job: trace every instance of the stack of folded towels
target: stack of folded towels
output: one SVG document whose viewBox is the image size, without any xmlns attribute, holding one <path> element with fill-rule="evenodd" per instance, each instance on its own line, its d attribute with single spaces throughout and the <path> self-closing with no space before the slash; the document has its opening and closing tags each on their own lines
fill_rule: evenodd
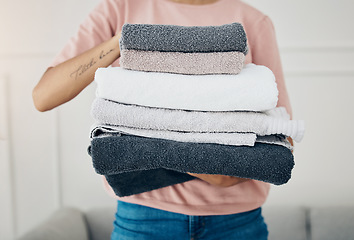
<svg viewBox="0 0 354 240">
<path fill-rule="evenodd" d="M 304 132 L 304 121 L 291 120 L 284 107 L 277 107 L 278 93 L 274 75 L 268 67 L 252 64 L 243 65 L 247 51 L 247 39 L 242 24 L 234 23 L 221 26 L 191 27 L 169 25 L 125 24 L 122 29 L 120 67 L 102 68 L 96 70 L 97 96 L 92 105 L 91 113 L 96 122 L 91 130 L 91 143 L 89 150 L 96 172 L 105 176 L 108 182 L 118 196 L 126 196 L 152 190 L 195 179 L 186 172 L 205 174 L 218 174 L 258 180 L 278 185 L 286 183 L 290 178 L 294 163 L 291 146 L 286 138 L 291 137 L 298 142 L 302 139 Z"/>
</svg>

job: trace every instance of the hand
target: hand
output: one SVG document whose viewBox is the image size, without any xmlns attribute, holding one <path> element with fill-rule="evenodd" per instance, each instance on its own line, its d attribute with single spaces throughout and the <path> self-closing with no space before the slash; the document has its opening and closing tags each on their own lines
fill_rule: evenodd
<svg viewBox="0 0 354 240">
<path fill-rule="evenodd" d="M 248 179 L 235 177 L 223 175 L 207 174 L 203 174 L 189 173 L 188 171 L 188 174 L 198 178 L 207 182 L 213 185 L 219 186 L 222 187 L 228 187 L 250 180 Z"/>
<path fill-rule="evenodd" d="M 287 139 L 294 148 L 294 146 L 293 139 L 291 137 L 287 137 Z M 293 150 L 290 151 L 293 153 Z"/>
</svg>

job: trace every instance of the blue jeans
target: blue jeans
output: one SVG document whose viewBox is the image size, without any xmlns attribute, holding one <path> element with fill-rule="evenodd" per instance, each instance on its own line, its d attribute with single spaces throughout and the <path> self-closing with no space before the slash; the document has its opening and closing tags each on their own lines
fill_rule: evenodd
<svg viewBox="0 0 354 240">
<path fill-rule="evenodd" d="M 180 214 L 134 204 L 118 201 L 118 209 L 116 214 L 116 218 L 114 222 L 114 229 L 111 236 L 111 240 L 160 240 L 164 239 L 173 240 L 192 240 L 224 240 L 266 240 L 268 236 L 268 232 L 267 227 L 261 214 L 261 208 L 246 212 L 236 214 L 209 216 L 193 216 Z"/>
</svg>

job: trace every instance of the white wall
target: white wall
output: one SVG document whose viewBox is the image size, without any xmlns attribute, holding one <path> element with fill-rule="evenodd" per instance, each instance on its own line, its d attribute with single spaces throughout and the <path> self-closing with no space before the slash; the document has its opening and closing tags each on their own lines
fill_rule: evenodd
<svg viewBox="0 0 354 240">
<path fill-rule="evenodd" d="M 248 3 L 257 7 L 270 16 L 274 23 L 281 52 L 287 85 L 293 109 L 295 119 L 304 119 L 306 123 L 306 132 L 304 140 L 299 144 L 295 145 L 295 159 L 296 165 L 290 182 L 284 186 L 273 187 L 266 205 L 323 205 L 354 205 L 354 182 L 351 176 L 354 163 L 351 148 L 354 142 L 353 138 L 354 130 L 351 126 L 354 119 L 354 98 L 351 93 L 354 89 L 354 29 L 350 25 L 354 20 L 354 16 L 350 12 L 354 5 L 352 1 L 317 0 L 313 1 L 247 0 Z"/>
<path fill-rule="evenodd" d="M 42 221 L 56 209 L 62 206 L 72 206 L 86 209 L 94 206 L 115 205 L 115 201 L 108 197 L 102 188 L 100 178 L 93 170 L 90 159 L 86 152 L 88 144 L 88 133 L 91 123 L 89 113 L 90 105 L 94 95 L 94 85 L 90 86 L 75 99 L 53 111 L 40 113 L 34 109 L 31 98 L 31 91 L 51 60 L 75 31 L 78 25 L 99 0 L 84 1 L 60 0 L 0 0 L 0 135 L 0 239 L 9 240 L 23 233 Z M 354 2 L 347 0 L 284 1 L 280 0 L 247 0 L 247 2 L 269 15 L 273 21 L 276 29 L 289 93 L 294 113 L 294 118 L 306 120 L 306 134 L 302 143 L 296 145 L 295 152 L 296 164 L 291 181 L 286 185 L 272 188 L 267 204 L 272 205 L 354 205 L 354 182 L 351 174 L 354 164 L 351 149 L 354 132 L 352 125 L 354 121 L 353 99 L 354 83 L 354 28 L 348 24 L 354 22 Z"/>
</svg>

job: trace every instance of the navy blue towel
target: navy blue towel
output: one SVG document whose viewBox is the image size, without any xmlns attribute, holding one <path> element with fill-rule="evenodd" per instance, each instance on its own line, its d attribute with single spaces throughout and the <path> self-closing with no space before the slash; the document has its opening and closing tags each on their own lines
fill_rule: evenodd
<svg viewBox="0 0 354 240">
<path fill-rule="evenodd" d="M 165 187 L 176 184 L 182 183 L 196 178 L 188 174 L 170 170 L 162 168 L 157 169 L 147 170 L 141 170 L 125 172 L 117 173 L 118 174 L 104 175 L 107 181 L 117 196 L 122 197 L 141 193 Z M 88 152 L 91 156 L 91 146 L 88 146 Z"/>
<path fill-rule="evenodd" d="M 155 170 L 163 168 L 182 173 L 186 172 L 207 174 L 219 174 L 259 180 L 277 185 L 285 184 L 291 177 L 291 172 L 294 166 L 293 156 L 291 152 L 288 148 L 282 146 L 262 143 L 256 143 L 254 147 L 242 146 L 234 146 L 204 143 L 192 143 L 178 142 L 169 140 L 148 138 L 129 135 L 122 135 L 120 136 L 113 136 L 94 138 L 91 143 L 91 156 L 93 161 L 93 165 L 97 173 L 103 175 L 112 175 L 137 171 Z"/>
<path fill-rule="evenodd" d="M 122 173 L 111 175 L 105 175 L 107 181 L 112 188 L 116 195 L 122 197 L 141 193 L 177 184 L 185 182 L 194 179 L 191 175 L 161 168 L 157 169 L 142 171 L 137 171 Z"/>
</svg>

